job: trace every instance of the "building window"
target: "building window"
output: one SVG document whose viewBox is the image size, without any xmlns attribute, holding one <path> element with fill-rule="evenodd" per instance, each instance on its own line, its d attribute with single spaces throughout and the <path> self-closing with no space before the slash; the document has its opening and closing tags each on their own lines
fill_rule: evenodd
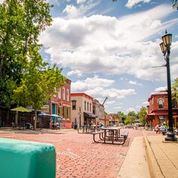
<svg viewBox="0 0 178 178">
<path fill-rule="evenodd" d="M 89 111 L 89 103 L 87 101 L 87 111 Z"/>
<path fill-rule="evenodd" d="M 97 107 L 93 106 L 93 114 L 96 114 L 96 108 Z"/>
<path fill-rule="evenodd" d="M 72 100 L 72 110 L 76 110 L 76 100 Z"/>
<path fill-rule="evenodd" d="M 61 99 L 61 89 L 58 89 L 58 99 Z"/>
<path fill-rule="evenodd" d="M 91 102 L 90 104 L 90 113 L 91 111 Z"/>
<path fill-rule="evenodd" d="M 65 88 L 63 88 L 62 92 L 63 90 L 62 96 L 63 94 L 63 98 L 61 99 L 66 100 L 66 99 L 65 95 L 66 97 Z"/>
<path fill-rule="evenodd" d="M 84 109 L 86 112 L 86 101 L 84 101 Z"/>
<path fill-rule="evenodd" d="M 69 89 L 65 90 L 67 91 L 67 101 L 69 101 Z"/>
<path fill-rule="evenodd" d="M 164 108 L 164 100 L 163 99 L 159 99 L 158 101 L 158 105 L 159 109 Z"/>
</svg>

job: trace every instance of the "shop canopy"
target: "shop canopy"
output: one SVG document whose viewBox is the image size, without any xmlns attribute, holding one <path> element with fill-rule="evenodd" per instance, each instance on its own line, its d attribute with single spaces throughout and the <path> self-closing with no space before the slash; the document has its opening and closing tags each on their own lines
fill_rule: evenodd
<svg viewBox="0 0 178 178">
<path fill-rule="evenodd" d="M 95 119 L 97 116 L 92 113 L 86 112 L 84 112 L 84 117 Z"/>
<path fill-rule="evenodd" d="M 42 112 L 39 114 L 38 115 L 38 116 L 51 117 L 55 120 L 55 119 L 60 120 L 64 119 L 62 117 L 62 116 L 55 114 L 50 114 Z"/>
</svg>

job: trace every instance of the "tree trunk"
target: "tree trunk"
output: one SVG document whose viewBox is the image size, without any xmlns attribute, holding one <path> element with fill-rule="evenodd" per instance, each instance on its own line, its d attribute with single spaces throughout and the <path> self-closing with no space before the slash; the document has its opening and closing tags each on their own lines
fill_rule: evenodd
<svg viewBox="0 0 178 178">
<path fill-rule="evenodd" d="M 37 110 L 35 109 L 34 124 L 34 130 L 36 130 L 37 124 Z"/>
<path fill-rule="evenodd" d="M 15 120 L 15 127 L 19 126 L 18 125 L 18 111 L 16 111 Z"/>
</svg>

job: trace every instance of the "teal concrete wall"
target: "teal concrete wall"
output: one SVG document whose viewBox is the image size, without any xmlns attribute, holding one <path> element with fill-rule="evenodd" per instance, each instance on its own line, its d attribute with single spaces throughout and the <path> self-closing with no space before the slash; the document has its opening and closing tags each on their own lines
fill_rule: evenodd
<svg viewBox="0 0 178 178">
<path fill-rule="evenodd" d="M 56 155 L 54 146 L 51 144 L 46 144 L 34 142 L 23 141 L 11 139 L 8 139 L 0 138 L 0 177 L 3 178 L 55 178 L 56 176 Z"/>
</svg>

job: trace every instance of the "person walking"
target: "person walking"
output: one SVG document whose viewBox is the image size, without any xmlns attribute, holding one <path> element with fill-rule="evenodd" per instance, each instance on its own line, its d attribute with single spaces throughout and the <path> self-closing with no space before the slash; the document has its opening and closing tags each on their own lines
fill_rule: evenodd
<svg viewBox="0 0 178 178">
<path fill-rule="evenodd" d="M 158 123 L 155 127 L 155 131 L 157 133 L 155 134 L 160 133 L 160 128 Z"/>
</svg>

